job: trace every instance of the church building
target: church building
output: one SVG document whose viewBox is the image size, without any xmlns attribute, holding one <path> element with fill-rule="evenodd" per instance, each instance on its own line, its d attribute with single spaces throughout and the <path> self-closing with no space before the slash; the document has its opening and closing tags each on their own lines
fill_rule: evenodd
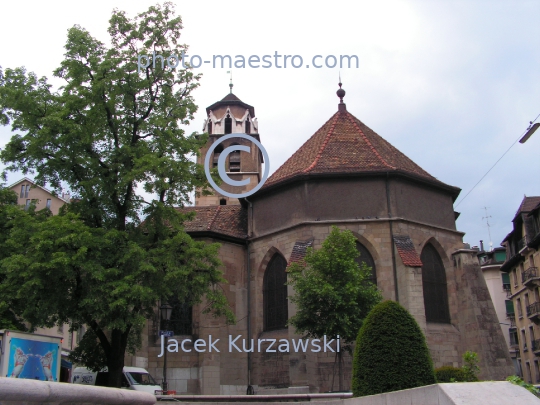
<svg viewBox="0 0 540 405">
<path fill-rule="evenodd" d="M 175 302 L 171 320 L 167 325 L 179 342 L 188 339 L 183 350 L 168 354 L 167 379 L 171 390 L 192 394 L 245 394 L 249 386 L 258 394 L 282 392 L 287 393 L 324 392 L 337 389 L 338 376 L 334 374 L 335 353 L 330 351 L 266 352 L 271 340 L 300 338 L 286 322 L 296 311 L 288 298 L 295 293 L 287 284 L 287 265 L 303 258 L 308 247 L 319 248 L 333 226 L 349 230 L 356 236 L 360 262 L 366 262 L 373 270 L 372 278 L 386 299 L 396 300 L 414 316 L 425 334 L 435 367 L 447 365 L 461 367 L 463 353 L 468 350 L 479 353 L 482 379 L 501 380 L 514 372 L 493 304 L 476 257 L 477 251 L 463 248 L 463 233 L 456 229 L 457 214 L 452 206 L 461 190 L 437 180 L 348 111 L 343 100 L 345 93 L 340 84 L 337 94 L 340 100 L 337 110 L 288 160 L 271 175 L 261 189 L 249 197 L 237 199 L 216 193 L 210 196 L 197 196 L 195 206 L 182 209 L 196 212 L 196 217 L 185 225 L 192 238 L 221 244 L 220 255 L 227 284 L 222 286 L 237 320 L 236 325 L 226 325 L 223 320 L 202 314 L 203 305 L 191 307 Z M 221 100 L 208 107 L 203 130 L 210 135 L 198 161 L 202 164 L 211 145 L 226 134 L 245 133 L 264 144 L 264 134 L 260 137 L 255 108 L 233 95 L 232 91 Z M 259 183 L 262 175 L 263 156 L 254 144 L 242 138 L 231 138 L 216 147 L 209 161 L 215 166 L 223 149 L 235 145 L 249 146 L 252 152 L 234 151 L 226 157 L 226 172 L 233 180 L 252 180 L 245 186 L 220 185 L 224 190 L 237 194 L 248 190 Z M 126 360 L 126 365 L 144 366 L 160 381 L 163 377 L 163 357 L 159 358 L 161 321 L 158 312 L 143 337 L 143 349 Z M 221 352 L 196 352 L 192 343 L 196 338 L 208 341 L 211 334 Z M 345 386 L 350 389 L 352 357 L 345 353 Z M 248 350 L 230 350 L 229 338 L 240 336 L 235 345 Z M 251 338 L 255 341 L 254 350 L 249 352 Z M 429 153 L 438 153 L 435 147 Z"/>
</svg>

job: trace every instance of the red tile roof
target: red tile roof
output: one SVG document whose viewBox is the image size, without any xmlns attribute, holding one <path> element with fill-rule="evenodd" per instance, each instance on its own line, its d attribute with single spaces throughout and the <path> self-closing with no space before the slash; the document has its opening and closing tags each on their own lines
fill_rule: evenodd
<svg viewBox="0 0 540 405">
<path fill-rule="evenodd" d="M 416 164 L 406 156 L 347 111 L 338 111 L 309 139 L 268 179 L 263 188 L 268 187 L 293 178 L 313 174 L 346 174 L 380 172 L 399 172 L 411 175 L 444 185 Z"/>
<path fill-rule="evenodd" d="M 307 248 L 312 247 L 313 245 L 313 241 L 307 241 L 303 242 L 301 241 L 297 241 L 294 246 L 287 267 L 296 262 L 302 262 L 307 252 Z"/>
<path fill-rule="evenodd" d="M 394 236 L 394 242 L 399 253 L 400 257 L 405 265 L 411 267 L 422 267 L 422 262 L 418 254 L 415 249 L 414 245 L 411 239 L 408 235 L 403 235 L 399 236 Z"/>
<path fill-rule="evenodd" d="M 191 221 L 185 221 L 185 228 L 188 233 L 215 233 L 230 237 L 243 239 L 247 239 L 247 210 L 238 205 L 218 205 L 214 206 L 201 206 L 177 208 L 181 212 L 196 212 L 195 218 Z"/>
</svg>

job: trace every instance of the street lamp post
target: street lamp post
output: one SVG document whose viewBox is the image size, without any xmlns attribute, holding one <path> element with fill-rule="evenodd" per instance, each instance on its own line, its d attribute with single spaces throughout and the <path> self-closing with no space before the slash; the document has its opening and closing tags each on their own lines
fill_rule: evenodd
<svg viewBox="0 0 540 405">
<path fill-rule="evenodd" d="M 167 356 L 168 338 L 167 333 L 165 337 L 164 354 L 163 376 L 162 389 L 165 395 L 168 390 L 167 375 Z M 169 321 L 171 317 L 172 311 L 172 306 L 165 302 L 160 306 L 161 317 L 164 322 L 164 330 L 167 330 Z"/>
</svg>

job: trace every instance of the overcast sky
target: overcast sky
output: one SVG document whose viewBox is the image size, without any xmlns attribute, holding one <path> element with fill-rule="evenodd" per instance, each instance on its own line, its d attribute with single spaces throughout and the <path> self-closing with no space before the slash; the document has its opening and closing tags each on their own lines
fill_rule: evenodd
<svg viewBox="0 0 540 405">
<path fill-rule="evenodd" d="M 183 41 L 190 46 L 190 52 L 210 61 L 214 54 L 246 55 L 284 54 L 302 56 L 305 66 L 316 55 L 358 55 L 359 68 L 341 68 L 341 76 L 348 110 L 440 181 L 462 188 L 458 203 L 495 162 L 520 136 L 540 111 L 540 0 L 430 1 L 235 1 L 224 1 L 176 1 L 176 10 L 184 20 Z M 337 110 L 338 68 L 304 68 L 233 69 L 234 93 L 245 102 L 255 107 L 262 142 L 270 155 L 272 173 Z M 112 9 L 116 7 L 132 16 L 146 9 L 156 1 L 96 1 L 89 2 L 59 1 L 4 2 L 0 18 L 0 64 L 3 68 L 23 66 L 41 76 L 50 77 L 63 58 L 67 29 L 79 24 L 101 41 L 108 43 L 107 28 Z M 516 144 L 483 181 L 456 209 L 461 215 L 457 222 L 458 229 L 466 233 L 464 241 L 476 246 L 479 240 L 489 241 L 484 208 L 489 208 L 492 241 L 496 247 L 511 229 L 511 221 L 524 195 L 540 195 L 540 134 L 539 130 L 526 144 Z M 188 131 L 201 131 L 205 115 L 205 108 L 228 93 L 228 70 L 204 65 L 198 71 L 203 73 L 202 85 L 194 94 L 200 109 Z M 0 148 L 12 135 L 9 128 L 0 126 Z M 22 175 L 13 173 L 8 180 L 15 183 Z"/>
</svg>

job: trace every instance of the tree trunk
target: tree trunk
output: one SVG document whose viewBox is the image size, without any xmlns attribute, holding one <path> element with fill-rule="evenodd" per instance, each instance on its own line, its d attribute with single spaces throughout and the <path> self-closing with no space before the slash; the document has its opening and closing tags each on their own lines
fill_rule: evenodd
<svg viewBox="0 0 540 405">
<path fill-rule="evenodd" d="M 127 344 L 127 336 L 129 332 L 123 333 L 119 330 L 114 329 L 111 334 L 111 349 L 109 353 L 107 353 L 108 381 L 108 386 L 111 387 L 121 388 L 124 363 L 124 357 Z"/>
</svg>

